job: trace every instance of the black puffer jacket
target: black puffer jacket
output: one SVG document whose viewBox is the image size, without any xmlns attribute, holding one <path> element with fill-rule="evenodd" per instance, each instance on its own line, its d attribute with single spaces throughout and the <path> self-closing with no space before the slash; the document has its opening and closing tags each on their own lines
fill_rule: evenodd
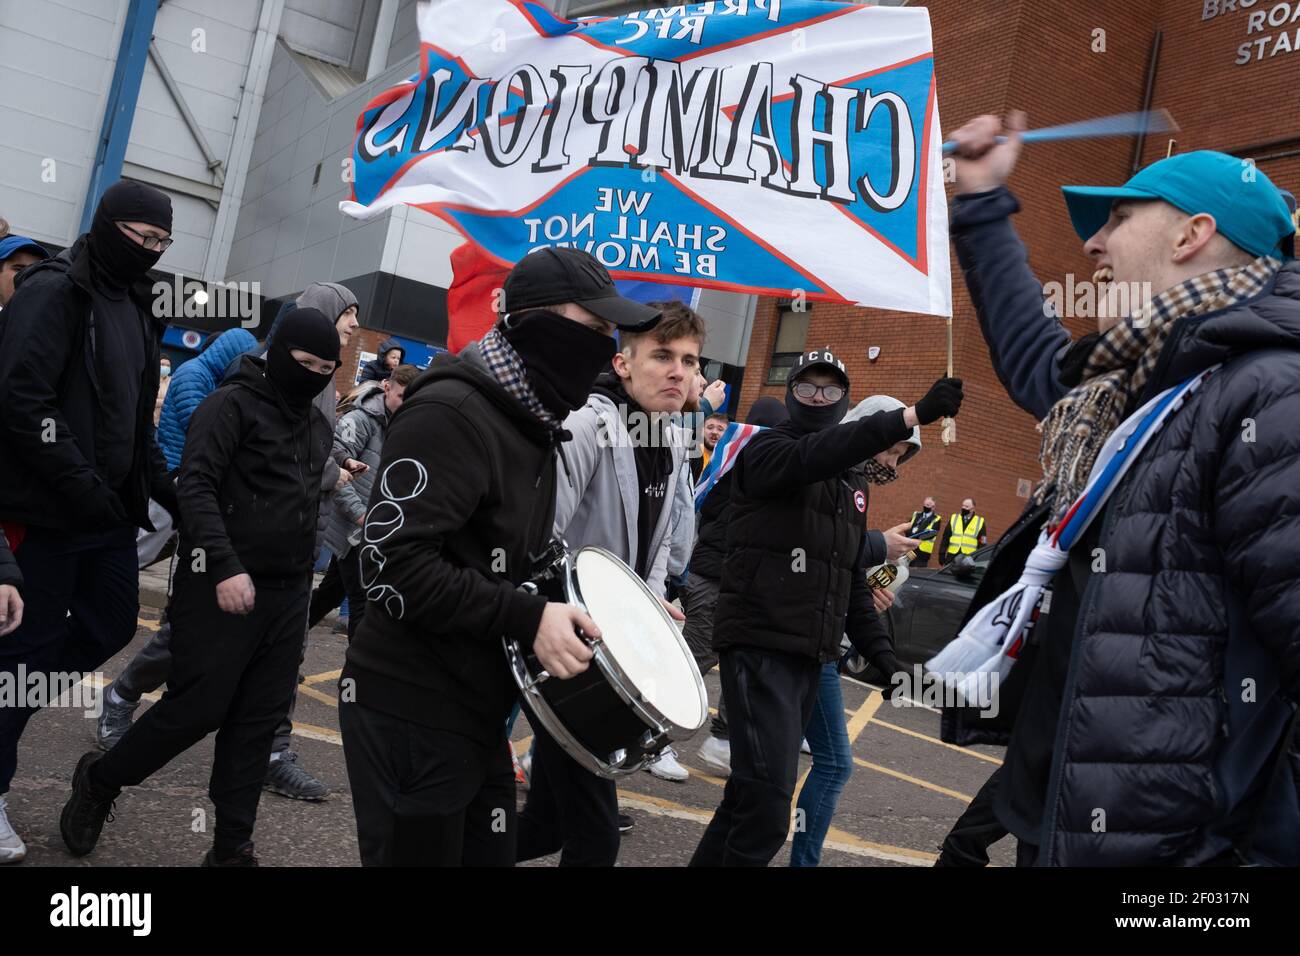
<svg viewBox="0 0 1300 956">
<path fill-rule="evenodd" d="M 144 344 L 144 362 L 136 408 L 111 407 L 102 399 L 101 378 L 124 358 L 108 353 L 110 337 L 96 334 L 97 315 L 92 312 L 88 257 L 84 236 L 58 256 L 26 268 L 15 281 L 16 293 L 0 317 L 0 445 L 8 459 L 0 470 L 0 519 L 56 529 L 103 530 L 130 524 L 151 529 L 147 505 L 151 496 L 175 513 L 175 494 L 164 458 L 154 439 L 153 415 L 158 388 L 162 323 L 152 316 L 144 292 L 131 294 L 148 330 Z M 133 458 L 123 483 L 114 492 L 97 469 L 96 439 L 109 415 L 135 422 Z"/>
<path fill-rule="evenodd" d="M 1099 535 L 1105 573 L 1091 573 L 1092 562 L 1073 561 L 1061 574 L 1075 574 L 1082 588 L 1039 840 L 1039 865 L 1140 865 L 1201 863 L 1226 851 L 1260 807 L 1254 847 L 1261 859 L 1300 865 L 1300 758 L 1293 738 L 1263 801 L 1242 798 L 1261 779 L 1293 713 L 1300 686 L 1300 358 L 1300 262 L 1291 260 L 1264 293 L 1248 302 L 1176 323 L 1141 402 L 1219 362 L 1221 366 L 1157 434 L 1110 499 Z M 1058 322 L 1044 315 L 1040 292 L 1007 216 L 1018 208 L 1010 192 L 1004 189 L 958 200 L 952 233 L 999 375 L 1016 403 L 1040 418 L 1066 390 L 1058 376 L 1070 339 Z M 985 575 L 990 588 L 1019 574 L 1002 560 L 1024 550 L 1007 546 Z"/>
<path fill-rule="evenodd" d="M 183 521 L 179 554 L 189 556 L 194 548 L 204 548 L 206 569 L 214 586 L 232 575 L 247 573 L 261 586 L 292 586 L 302 582 L 311 570 L 316 529 L 316 504 L 320 475 L 332 444 L 333 429 L 313 405 L 300 412 L 289 411 L 264 375 L 265 360 L 244 354 L 237 372 L 200 404 L 191 419 L 179 473 L 178 494 Z"/>
<path fill-rule="evenodd" d="M 790 421 L 759 433 L 741 453 L 735 466 L 726 536 L 727 543 L 714 622 L 714 647 L 749 646 L 813 657 L 825 662 L 837 659 L 844 633 L 864 655 L 872 656 L 881 649 L 877 642 L 882 629 L 865 582 L 864 569 L 885 559 L 883 537 L 865 530 L 868 485 L 858 463 L 910 436 L 901 408 L 807 434 Z"/>
</svg>

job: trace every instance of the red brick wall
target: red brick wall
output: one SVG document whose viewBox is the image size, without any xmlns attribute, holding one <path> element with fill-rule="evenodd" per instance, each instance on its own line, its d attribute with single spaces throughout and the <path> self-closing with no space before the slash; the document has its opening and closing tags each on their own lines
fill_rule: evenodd
<svg viewBox="0 0 1300 956">
<path fill-rule="evenodd" d="M 979 113 L 1025 108 L 1034 127 L 1141 109 L 1154 31 L 1164 30 L 1152 106 L 1169 108 L 1179 123 L 1178 150 L 1238 147 L 1289 136 L 1290 142 L 1256 154 L 1300 148 L 1300 52 L 1234 67 L 1237 45 L 1245 40 L 1246 21 L 1240 11 L 1202 24 L 1200 0 L 1168 0 L 1139 3 L 1108 0 L 1086 4 L 1041 3 L 1030 0 L 931 0 L 941 125 L 945 134 Z M 1026 502 L 1016 495 L 1019 479 L 1037 480 L 1039 438 L 1032 417 L 1011 403 L 996 377 L 953 254 L 955 373 L 966 382 L 966 400 L 957 422 L 957 442 L 944 448 L 938 424 L 922 429 L 923 452 L 903 468 L 900 479 L 873 492 L 872 525 L 882 527 L 905 520 L 929 493 L 946 516 L 972 495 L 994 538 L 1016 518 Z M 1014 224 L 1029 250 L 1031 268 L 1042 282 L 1089 279 L 1093 269 L 1071 227 L 1059 186 L 1070 183 L 1119 183 L 1129 178 L 1135 141 L 1125 138 L 1028 146 L 1010 184 L 1023 206 Z M 847 363 L 854 402 L 870 394 L 887 393 L 912 404 L 945 369 L 945 326 L 942 318 L 818 303 L 812 306 L 806 347 L 829 347 Z M 740 400 L 742 415 L 761 393 L 783 398 L 784 388 L 764 386 L 776 332 L 776 300 L 763 298 L 757 308 Z M 1280 186 L 1300 190 L 1300 155 L 1258 163 Z M 1145 145 L 1143 163 L 1163 157 L 1168 136 L 1159 135 Z M 1066 320 L 1075 336 L 1091 330 L 1094 319 Z M 1095 28 L 1105 30 L 1105 52 L 1092 52 Z M 880 346 L 878 362 L 868 362 L 867 348 Z"/>
<path fill-rule="evenodd" d="M 389 337 L 390 333 L 368 329 L 361 326 L 353 336 L 348 346 L 342 350 L 340 366 L 335 374 L 335 385 L 341 396 L 345 395 L 352 389 L 358 366 L 359 352 L 377 352 L 379 343 Z"/>
</svg>

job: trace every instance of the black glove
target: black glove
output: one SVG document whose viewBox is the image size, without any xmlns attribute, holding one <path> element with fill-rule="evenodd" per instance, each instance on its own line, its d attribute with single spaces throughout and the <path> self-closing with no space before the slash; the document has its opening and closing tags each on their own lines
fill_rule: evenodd
<svg viewBox="0 0 1300 956">
<path fill-rule="evenodd" d="M 118 495 L 102 482 L 97 484 L 93 492 L 83 499 L 81 508 L 84 524 L 87 530 L 98 531 L 105 531 L 132 524 Z"/>
<path fill-rule="evenodd" d="M 888 700 L 897 689 L 896 683 L 893 679 L 895 674 L 901 673 L 910 677 L 908 673 L 892 651 L 882 651 L 872 658 L 872 665 L 882 676 L 884 689 L 884 695 Z"/>
<path fill-rule="evenodd" d="M 172 520 L 174 530 L 180 530 L 180 512 L 176 487 L 171 479 L 165 478 L 154 483 L 151 492 L 151 497 L 167 511 Z"/>
<path fill-rule="evenodd" d="M 963 398 L 962 380 L 954 378 L 941 378 L 936 382 L 922 399 L 915 404 L 918 421 L 923 425 L 927 425 L 946 417 L 955 416 L 959 411 Z"/>
</svg>

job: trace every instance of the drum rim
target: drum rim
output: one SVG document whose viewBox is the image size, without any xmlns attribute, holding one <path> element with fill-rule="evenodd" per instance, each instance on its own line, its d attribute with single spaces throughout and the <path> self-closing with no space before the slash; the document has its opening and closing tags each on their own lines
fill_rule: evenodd
<svg viewBox="0 0 1300 956">
<path fill-rule="evenodd" d="M 636 584 L 671 630 L 679 648 L 692 665 L 689 669 L 701 704 L 702 716 L 700 724 L 694 727 L 686 727 L 671 720 L 652 702 L 627 690 L 636 686 L 618 663 L 614 654 L 607 650 L 603 640 L 596 642 L 593 648 L 595 661 L 610 681 L 619 697 L 666 733 L 671 741 L 695 734 L 709 719 L 707 693 L 701 676 L 682 633 L 677 624 L 641 577 L 614 553 L 598 546 L 583 546 L 565 555 L 563 566 L 568 588 L 584 611 L 590 614 L 577 577 L 577 557 L 584 551 L 596 552 L 611 559 L 629 570 L 629 578 Z"/>
<path fill-rule="evenodd" d="M 632 766 L 624 767 L 612 764 L 598 757 L 579 742 L 569 730 L 537 686 L 525 687 L 530 676 L 526 661 L 526 653 L 519 641 L 504 636 L 502 640 L 511 674 L 528 706 L 530 719 L 534 716 L 569 756 L 590 772 L 607 779 L 615 779 L 640 771 L 648 761 L 643 759 Z"/>
</svg>

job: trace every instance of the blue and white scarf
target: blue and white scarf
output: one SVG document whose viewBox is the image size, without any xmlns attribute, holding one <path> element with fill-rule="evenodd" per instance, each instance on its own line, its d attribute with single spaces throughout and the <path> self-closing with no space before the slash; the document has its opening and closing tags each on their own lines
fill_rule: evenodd
<svg viewBox="0 0 1300 956">
<path fill-rule="evenodd" d="M 1086 486 L 1058 524 L 1045 526 L 1017 583 L 978 611 L 967 623 L 955 639 L 926 663 L 926 669 L 970 703 L 979 700 L 988 679 L 980 675 L 997 674 L 996 681 L 1005 678 L 1018 658 L 1027 634 L 1027 625 L 1036 620 L 1043 591 L 1068 560 L 1069 550 L 1081 537 L 1153 436 L 1215 369 L 1217 365 L 1154 397 L 1120 424 L 1108 438 L 1096 458 Z"/>
</svg>

